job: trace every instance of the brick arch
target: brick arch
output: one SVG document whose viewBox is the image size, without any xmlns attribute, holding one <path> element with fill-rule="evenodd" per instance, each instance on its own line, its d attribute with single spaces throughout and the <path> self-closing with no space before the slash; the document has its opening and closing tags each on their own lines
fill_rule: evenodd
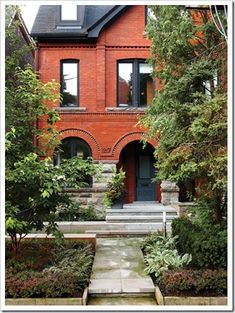
<svg viewBox="0 0 235 313">
<path fill-rule="evenodd" d="M 122 150 L 125 146 L 131 142 L 138 140 L 139 141 L 143 138 L 144 132 L 133 132 L 126 134 L 117 141 L 113 147 L 112 152 L 112 156 L 117 160 L 119 160 L 120 154 Z M 155 140 L 151 140 L 147 142 L 153 146 L 153 148 L 156 144 L 156 142 Z"/>
<path fill-rule="evenodd" d="M 62 130 L 60 133 L 60 139 L 62 140 L 69 137 L 78 137 L 84 140 L 90 147 L 92 154 L 93 159 L 98 159 L 100 152 L 100 147 L 95 138 L 88 132 L 84 130 L 75 128 L 71 128 L 71 129 Z"/>
</svg>

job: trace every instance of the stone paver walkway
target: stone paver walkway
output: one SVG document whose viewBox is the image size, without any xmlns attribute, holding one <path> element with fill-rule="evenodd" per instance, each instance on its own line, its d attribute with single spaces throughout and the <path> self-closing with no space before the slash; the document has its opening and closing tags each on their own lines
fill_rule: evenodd
<svg viewBox="0 0 235 313">
<path fill-rule="evenodd" d="M 106 294 L 110 295 L 115 294 L 124 294 L 127 296 L 133 294 L 154 294 L 154 286 L 151 279 L 144 271 L 144 262 L 142 253 L 140 247 L 140 238 L 132 238 L 120 237 L 118 238 L 101 238 L 97 239 L 96 253 L 92 271 L 91 282 L 89 286 L 89 295 Z"/>
</svg>

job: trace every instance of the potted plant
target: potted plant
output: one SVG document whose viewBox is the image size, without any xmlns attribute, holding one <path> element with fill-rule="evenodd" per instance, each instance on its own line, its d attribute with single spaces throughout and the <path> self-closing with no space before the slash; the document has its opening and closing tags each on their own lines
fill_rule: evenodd
<svg viewBox="0 0 235 313">
<path fill-rule="evenodd" d="M 125 173 L 121 168 L 118 172 L 115 168 L 115 170 L 113 170 L 112 180 L 108 182 L 107 186 L 107 190 L 104 197 L 104 201 L 103 201 L 106 208 L 114 208 L 118 209 L 123 207 L 123 199 L 125 195 L 125 187 L 124 183 L 125 177 Z"/>
</svg>

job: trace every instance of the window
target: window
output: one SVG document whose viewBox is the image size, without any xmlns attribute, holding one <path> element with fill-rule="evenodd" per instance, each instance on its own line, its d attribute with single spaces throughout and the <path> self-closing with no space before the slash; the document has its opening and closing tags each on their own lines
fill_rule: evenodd
<svg viewBox="0 0 235 313">
<path fill-rule="evenodd" d="M 61 20 L 64 21 L 72 21 L 77 20 L 77 5 L 73 4 L 63 4 L 65 5 L 61 5 Z"/>
<path fill-rule="evenodd" d="M 55 151 L 54 165 L 60 165 L 62 159 L 69 159 L 73 157 L 78 156 L 84 159 L 86 159 L 90 156 L 92 156 L 91 150 L 89 145 L 82 139 L 77 137 L 70 137 L 63 139 L 59 148 L 57 151 Z M 88 174 L 85 178 L 85 182 L 90 186 L 92 185 L 92 178 Z"/>
<path fill-rule="evenodd" d="M 61 63 L 61 93 L 62 99 L 61 106 L 69 107 L 78 106 L 78 80 L 79 66 L 79 62 L 76 60 L 63 60 Z"/>
<path fill-rule="evenodd" d="M 67 159 L 71 158 L 75 156 L 78 156 L 84 159 L 87 159 L 90 155 L 91 157 L 91 150 L 89 146 L 85 141 L 80 138 L 74 137 L 70 137 L 65 139 L 63 139 L 61 144 L 60 149 L 61 150 L 59 154 L 60 155 L 60 159 Z"/>
<path fill-rule="evenodd" d="M 125 61 L 118 61 L 118 107 L 126 107 L 130 106 L 137 107 L 143 107 L 147 105 L 152 103 L 154 90 L 153 85 L 153 80 L 151 75 L 152 71 L 151 66 L 142 60 L 130 60 Z"/>
</svg>

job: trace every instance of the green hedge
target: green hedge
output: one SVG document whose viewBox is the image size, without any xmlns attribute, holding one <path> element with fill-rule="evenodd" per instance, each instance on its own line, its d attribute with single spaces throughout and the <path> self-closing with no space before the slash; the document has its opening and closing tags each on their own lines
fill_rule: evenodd
<svg viewBox="0 0 235 313">
<path fill-rule="evenodd" d="M 178 236 L 178 239 L 176 243 L 176 247 L 180 254 L 190 253 L 192 256 L 192 260 L 189 266 L 196 269 L 207 268 L 214 269 L 223 268 L 227 268 L 227 232 L 226 228 L 220 225 L 210 225 L 200 226 L 193 223 L 187 218 L 179 218 L 172 221 L 172 236 Z"/>
</svg>

